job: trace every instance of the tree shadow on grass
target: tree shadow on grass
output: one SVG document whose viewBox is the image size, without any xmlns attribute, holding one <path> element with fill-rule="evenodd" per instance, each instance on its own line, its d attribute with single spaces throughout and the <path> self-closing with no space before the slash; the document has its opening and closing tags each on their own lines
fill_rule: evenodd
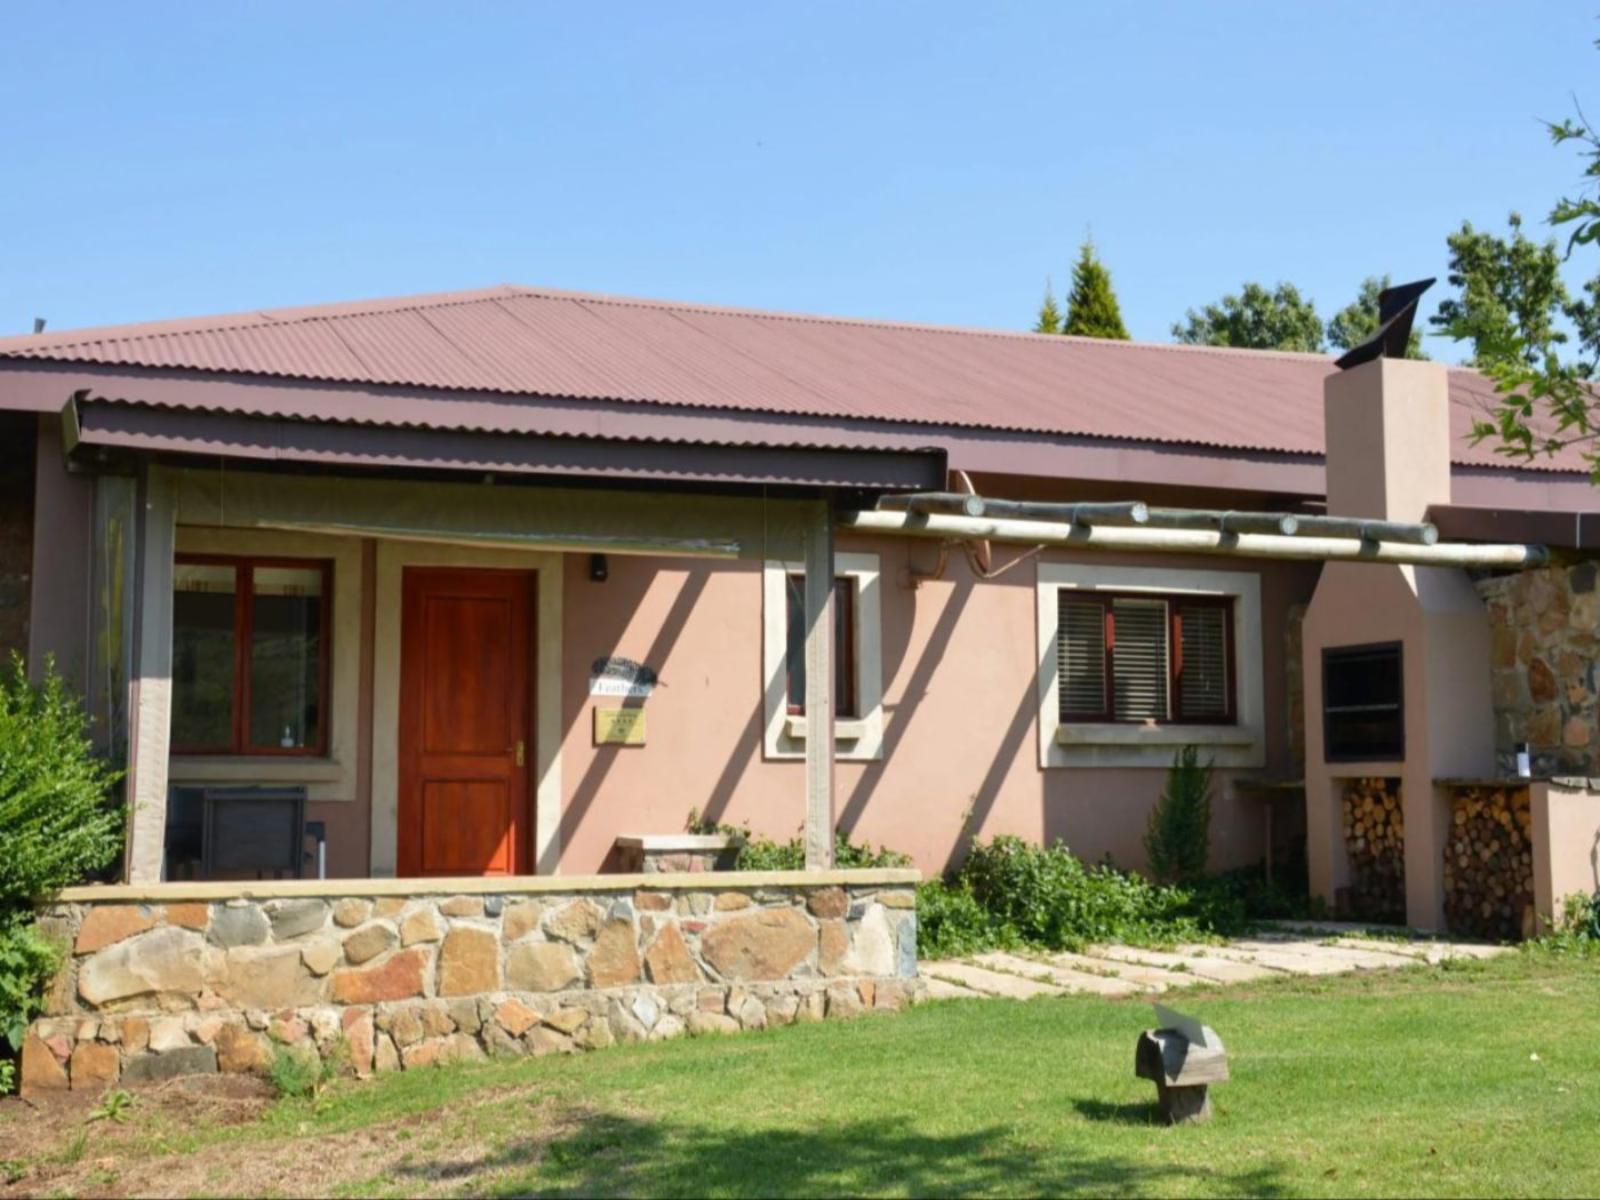
<svg viewBox="0 0 1600 1200">
<path fill-rule="evenodd" d="M 1081 1098 L 1073 1101 L 1073 1105 L 1079 1114 L 1089 1121 L 1101 1123 L 1113 1123 L 1140 1127 L 1159 1126 L 1165 1124 L 1160 1115 L 1159 1107 L 1156 1102 L 1115 1104 L 1097 1100 Z"/>
<path fill-rule="evenodd" d="M 707 1125 L 686 1125 L 601 1112 L 580 1116 L 578 1126 L 553 1138 L 527 1137 L 473 1161 L 445 1164 L 411 1163 L 396 1173 L 433 1183 L 452 1178 L 477 1195 L 503 1196 L 584 1197 L 622 1195 L 683 1196 L 831 1196 L 845 1194 L 956 1195 L 999 1193 L 1020 1195 L 1147 1194 L 1174 1181 L 1195 1180 L 1211 1195 L 1273 1197 L 1287 1195 L 1287 1182 L 1277 1166 L 1224 1169 L 1078 1153 L 1042 1154 L 1017 1142 L 1010 1130 L 998 1125 L 961 1134 L 933 1135 L 915 1132 L 892 1118 L 841 1122 L 812 1129 L 731 1130 Z M 1133 1109 L 1149 1116 L 1145 1105 L 1103 1105 L 1109 1116 L 1088 1115 L 1093 1119 L 1131 1120 Z"/>
</svg>

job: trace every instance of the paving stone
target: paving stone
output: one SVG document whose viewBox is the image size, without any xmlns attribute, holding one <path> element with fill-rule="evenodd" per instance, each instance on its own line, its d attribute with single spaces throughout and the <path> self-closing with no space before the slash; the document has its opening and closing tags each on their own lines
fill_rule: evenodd
<svg viewBox="0 0 1600 1200">
<path fill-rule="evenodd" d="M 1016 999 L 1028 999 L 1036 996 L 1065 994 L 1065 989 L 1052 984 L 1047 984 L 1000 973 L 963 963 L 941 962 L 927 965 L 924 969 L 930 978 L 951 980 L 988 995 Z"/>
<path fill-rule="evenodd" d="M 1205 946 L 1201 945 L 1178 945 L 1177 952 L 1184 955 L 1211 957 L 1266 968 L 1293 975 L 1318 976 L 1340 974 L 1351 969 L 1350 964 L 1341 960 L 1326 957 L 1318 958 L 1281 949 L 1269 950 L 1238 950 L 1226 945 Z"/>
<path fill-rule="evenodd" d="M 988 998 L 983 994 L 958 984 L 946 981 L 931 975 L 926 981 L 927 993 L 930 999 L 940 1000 L 945 999 L 969 999 Z"/>
<path fill-rule="evenodd" d="M 1257 965 L 1220 958 L 1209 954 L 1195 954 L 1189 955 L 1124 946 L 1096 946 L 1087 951 L 1090 956 L 1117 962 L 1154 965 L 1181 974 L 1189 974 L 1204 982 L 1228 984 L 1281 976 L 1281 972 Z"/>
<path fill-rule="evenodd" d="M 1159 994 L 1171 989 L 1194 986 L 1201 981 L 1195 975 L 1169 970 L 1159 967 L 1094 957 L 1087 954 L 1061 953 L 1050 955 L 1050 962 L 1066 968 L 1094 973 L 1114 973 L 1116 977 L 1139 984 L 1152 993 Z"/>
<path fill-rule="evenodd" d="M 1146 993 L 1148 988 L 1129 980 L 1024 958 L 1001 952 L 978 955 L 974 960 L 978 965 L 1005 973 L 1020 975 L 1039 982 L 1055 984 L 1072 992 L 1112 996 L 1123 996 Z"/>
</svg>

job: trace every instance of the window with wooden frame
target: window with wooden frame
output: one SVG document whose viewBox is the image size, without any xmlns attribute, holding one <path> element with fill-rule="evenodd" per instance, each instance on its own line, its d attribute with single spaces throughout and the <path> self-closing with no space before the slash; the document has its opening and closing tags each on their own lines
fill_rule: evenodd
<svg viewBox="0 0 1600 1200">
<path fill-rule="evenodd" d="M 332 565 L 329 561 L 255 557 L 178 555 L 174 566 L 171 732 L 173 754 L 321 756 L 327 753 Z"/>
<path fill-rule="evenodd" d="M 856 658 L 857 634 L 857 585 L 853 577 L 841 576 L 834 581 L 834 687 L 835 717 L 848 718 L 859 717 Z M 786 638 L 787 710 L 790 715 L 803 715 L 805 711 L 805 653 L 804 574 L 790 573 L 786 575 Z"/>
<path fill-rule="evenodd" d="M 1057 661 L 1059 717 L 1063 723 L 1232 724 L 1237 720 L 1232 596 L 1136 593 L 1122 594 L 1061 589 L 1058 595 Z"/>
</svg>

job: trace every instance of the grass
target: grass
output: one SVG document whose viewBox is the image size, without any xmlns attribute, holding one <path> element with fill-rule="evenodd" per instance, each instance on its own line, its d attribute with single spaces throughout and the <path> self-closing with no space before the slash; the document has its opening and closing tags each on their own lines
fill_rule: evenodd
<svg viewBox="0 0 1600 1200">
<path fill-rule="evenodd" d="M 128 1187 L 183 1194 L 332 1192 L 343 1195 L 736 1195 L 1132 1193 L 1157 1196 L 1540 1195 L 1600 1194 L 1600 1154 L 1593 1131 L 1600 1111 L 1600 1041 L 1587 1034 L 1600 1007 L 1600 960 L 1521 954 L 1482 963 L 1191 991 L 1174 1003 L 1213 1024 L 1229 1046 L 1233 1080 L 1214 1091 L 1211 1124 L 1173 1129 L 1154 1124 L 1153 1086 L 1132 1076 L 1133 1040 L 1152 1019 L 1147 1004 L 1084 997 L 933 1003 L 901 1016 L 627 1048 L 582 1057 L 466 1065 L 334 1086 L 316 1100 L 276 1100 L 241 1125 L 167 1120 L 155 1109 L 122 1128 L 100 1123 L 87 1159 Z M 97 1190 L 88 1174 L 24 1179 L 18 1187 L 67 1194 Z"/>
</svg>

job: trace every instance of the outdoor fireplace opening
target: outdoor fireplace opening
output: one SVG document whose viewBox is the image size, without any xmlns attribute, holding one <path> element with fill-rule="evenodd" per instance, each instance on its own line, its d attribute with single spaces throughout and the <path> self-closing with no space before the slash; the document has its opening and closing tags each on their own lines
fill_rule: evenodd
<svg viewBox="0 0 1600 1200">
<path fill-rule="evenodd" d="M 1402 648 L 1399 642 L 1328 648 L 1323 650 L 1324 743 L 1326 762 L 1386 762 L 1403 760 L 1405 747 L 1404 728 Z"/>
</svg>

